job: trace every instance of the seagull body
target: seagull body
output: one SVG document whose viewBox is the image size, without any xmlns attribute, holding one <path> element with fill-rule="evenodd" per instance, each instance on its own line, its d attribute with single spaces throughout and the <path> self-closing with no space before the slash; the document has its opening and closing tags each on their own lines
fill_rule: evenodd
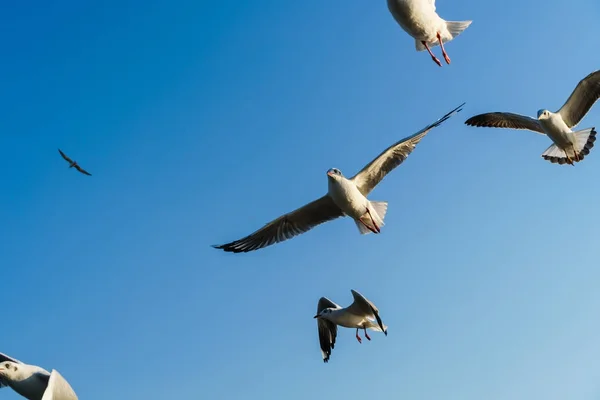
<svg viewBox="0 0 600 400">
<path fill-rule="evenodd" d="M 212 246 L 228 252 L 247 252 L 257 250 L 286 240 L 303 233 L 322 223 L 344 216 L 353 218 L 361 234 L 372 233 L 379 233 L 387 210 L 387 202 L 377 202 L 368 200 L 367 196 L 384 177 L 403 162 L 427 133 L 461 110 L 463 104 L 413 135 L 401 140 L 388 148 L 352 178 L 345 178 L 337 167 L 327 170 L 328 182 L 328 192 L 320 198 L 302 207 L 273 220 L 262 228 L 243 238 L 227 244 Z"/>
<path fill-rule="evenodd" d="M 437 14 L 435 4 L 435 0 L 387 0 L 388 8 L 390 12 L 396 21 L 409 35 L 415 39 L 416 50 L 419 51 L 427 50 L 435 63 L 441 67 L 442 65 L 440 61 L 432 52 L 430 48 L 439 44 L 446 62 L 449 65 L 451 61 L 444 48 L 444 43 L 451 41 L 466 29 L 473 21 L 462 21 L 456 22 L 450 21 L 446 21 Z"/>
<path fill-rule="evenodd" d="M 556 113 L 545 109 L 539 110 L 537 114 L 537 119 L 517 114 L 502 112 L 496 112 L 477 115 L 467 120 L 465 124 L 472 126 L 524 129 L 547 135 L 554 143 L 542 154 L 543 158 L 553 163 L 574 165 L 574 163 L 583 160 L 589 153 L 596 139 L 596 131 L 594 127 L 576 131 L 572 130 L 583 118 L 600 97 L 600 70 L 592 73 L 580 81 L 564 105 Z"/>
<path fill-rule="evenodd" d="M 373 202 L 369 200 L 361 192 L 356 183 L 343 176 L 341 172 L 336 168 L 328 170 L 328 194 L 336 205 L 341 209 L 344 214 L 354 219 L 361 234 L 365 234 L 370 232 L 379 233 L 387 210 L 387 202 Z"/>
<path fill-rule="evenodd" d="M 86 175 L 91 176 L 91 174 L 80 167 L 78 163 L 67 156 L 66 155 L 66 154 L 59 149 L 58 150 L 59 152 L 62 157 L 70 164 L 69 167 L 69 168 L 73 168 L 73 167 L 79 171 L 80 172 Z"/>
<path fill-rule="evenodd" d="M 359 329 L 363 329 L 366 339 L 371 340 L 367 333 L 367 329 L 383 332 L 387 337 L 387 327 L 382 321 L 379 315 L 379 311 L 375 305 L 355 290 L 351 290 L 354 300 L 350 306 L 343 308 L 325 297 L 323 297 L 318 301 L 317 313 L 314 317 L 317 321 L 320 345 L 324 362 L 328 362 L 337 337 L 337 326 L 349 328 L 356 328 L 356 338 L 360 344 L 363 343 L 358 333 Z"/>
<path fill-rule="evenodd" d="M 54 369 L 51 374 L 46 370 L 40 367 L 23 363 L 18 360 L 4 354 L 0 353 L 0 388 L 6 386 L 10 387 L 17 393 L 29 400 L 77 400 L 77 397 L 70 386 L 62 376 Z"/>
</svg>

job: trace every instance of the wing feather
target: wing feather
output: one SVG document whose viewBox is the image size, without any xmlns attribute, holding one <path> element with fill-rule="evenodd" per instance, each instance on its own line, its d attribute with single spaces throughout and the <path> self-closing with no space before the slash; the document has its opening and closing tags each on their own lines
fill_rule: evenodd
<svg viewBox="0 0 600 400">
<path fill-rule="evenodd" d="M 600 97 L 600 69 L 590 74 L 578 83 L 578 84 L 568 99 L 558 112 L 569 128 L 571 128 L 578 124 L 589 111 L 594 104 Z"/>
<path fill-rule="evenodd" d="M 362 194 L 366 196 L 380 183 L 387 174 L 404 162 L 424 136 L 432 129 L 438 126 L 456 113 L 462 110 L 464 103 L 435 122 L 427 126 L 418 132 L 408 137 L 403 139 L 389 147 L 373 160 L 351 179 L 357 186 Z"/>
<path fill-rule="evenodd" d="M 538 133 L 545 134 L 537 119 L 512 113 L 500 112 L 493 112 L 491 113 L 487 113 L 474 116 L 468 119 L 464 124 L 477 127 L 485 127 L 506 128 L 530 130 Z"/>
<path fill-rule="evenodd" d="M 216 248 L 235 253 L 254 251 L 292 238 L 306 232 L 318 225 L 336 218 L 343 216 L 343 212 L 333 201 L 328 195 L 326 195 L 294 211 L 283 215 L 267 224 L 262 228 L 243 238 L 226 244 L 212 246 Z"/>
</svg>

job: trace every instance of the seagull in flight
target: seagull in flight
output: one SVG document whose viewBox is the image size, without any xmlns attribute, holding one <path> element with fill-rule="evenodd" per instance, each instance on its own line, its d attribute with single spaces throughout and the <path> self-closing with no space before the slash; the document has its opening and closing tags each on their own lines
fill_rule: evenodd
<svg viewBox="0 0 600 400">
<path fill-rule="evenodd" d="M 576 131 L 572 130 L 583 118 L 600 97 L 600 69 L 590 74 L 579 82 L 566 102 L 558 111 L 554 112 L 542 109 L 537 112 L 537 119 L 522 115 L 504 112 L 495 112 L 477 115 L 467 120 L 464 124 L 479 127 L 490 127 L 520 129 L 528 130 L 547 135 L 554 143 L 543 152 L 542 157 L 552 163 L 567 164 L 574 166 L 574 162 L 582 161 L 592 148 L 596 139 L 596 131 L 594 127 Z"/>
<path fill-rule="evenodd" d="M 18 394 L 29 400 L 77 400 L 78 398 L 71 387 L 58 371 L 54 370 L 50 373 L 41 367 L 25 364 L 18 360 L 4 354 L 0 353 L 0 388 L 7 386 L 12 388 Z"/>
<path fill-rule="evenodd" d="M 69 168 L 73 168 L 74 167 L 80 172 L 86 175 L 91 176 L 91 174 L 80 167 L 76 161 L 74 161 L 66 155 L 59 149 L 58 150 L 59 152 L 62 157 L 70 164 Z"/>
<path fill-rule="evenodd" d="M 356 328 L 356 338 L 360 344 L 362 340 L 359 334 L 359 329 L 363 329 L 365 337 L 371 341 L 366 328 L 382 332 L 387 336 L 387 327 L 382 321 L 379 315 L 379 311 L 376 306 L 357 291 L 351 290 L 354 300 L 350 306 L 343 308 L 325 297 L 321 297 L 318 303 L 317 313 L 314 317 L 317 321 L 320 346 L 324 363 L 328 362 L 337 337 L 337 325 L 348 328 Z"/>
<path fill-rule="evenodd" d="M 439 44 L 441 48 L 445 62 L 449 65 L 451 61 L 444 47 L 444 43 L 451 41 L 468 28 L 472 21 L 446 21 L 437 14 L 435 4 L 435 0 L 387 0 L 389 10 L 396 21 L 409 35 L 415 39 L 416 50 L 419 51 L 427 50 L 432 59 L 440 68 L 442 64 L 429 48 Z"/>
<path fill-rule="evenodd" d="M 354 220 L 361 234 L 374 233 L 380 233 L 383 222 L 387 209 L 387 202 L 368 200 L 366 196 L 381 182 L 386 175 L 401 164 L 430 130 L 438 126 L 455 114 L 462 110 L 463 104 L 413 135 L 401 140 L 389 147 L 353 177 L 348 180 L 338 168 L 332 168 L 327 171 L 328 191 L 324 196 L 289 213 L 283 215 L 267 224 L 262 228 L 243 238 L 226 244 L 212 246 L 225 251 L 237 253 L 254 251 L 286 240 L 303 233 L 322 223 L 344 216 L 349 216 Z"/>
</svg>

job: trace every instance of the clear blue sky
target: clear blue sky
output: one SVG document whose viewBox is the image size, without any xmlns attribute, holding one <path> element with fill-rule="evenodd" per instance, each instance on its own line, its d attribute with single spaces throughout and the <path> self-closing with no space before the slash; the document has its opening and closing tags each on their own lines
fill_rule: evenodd
<svg viewBox="0 0 600 400">
<path fill-rule="evenodd" d="M 441 400 L 600 399 L 600 267 L 598 261 L 600 144 L 576 167 L 552 165 L 539 157 L 551 141 L 534 133 L 465 127 L 464 119 L 477 113 L 504 110 L 534 115 L 539 108 L 558 109 L 581 78 L 600 67 L 600 52 L 595 48 L 600 4 L 597 0 L 438 1 L 438 12 L 448 20 L 473 19 L 473 24 L 447 48 L 453 64 L 439 69 L 394 22 L 384 1 L 267 1 L 224 2 L 147 0 L 59 1 L 6 2 L 0 17 L 1 136 L 0 249 L 3 290 L 1 351 L 48 369 L 56 368 L 69 380 L 81 399 L 361 399 L 368 398 Z M 372 199 L 390 201 L 382 235 L 360 236 L 351 220 L 336 220 L 287 242 L 254 253 L 237 255 L 214 250 L 209 246 L 237 239 L 327 191 L 326 170 L 334 166 L 351 176 L 387 146 L 430 123 L 465 100 L 465 110 L 426 137 L 408 159 L 371 194 Z M 373 333 L 371 342 L 356 343 L 353 330 L 341 330 L 329 365 L 321 361 L 314 315 L 320 295 L 346 306 L 354 287 L 377 304 L 390 335 Z M 90 178 L 76 173 L 58 155 L 59 146 L 94 175 Z M 600 126 L 600 105 L 595 106 L 579 127 Z M 0 399 L 19 399 L 10 389 L 1 389 Z"/>
</svg>

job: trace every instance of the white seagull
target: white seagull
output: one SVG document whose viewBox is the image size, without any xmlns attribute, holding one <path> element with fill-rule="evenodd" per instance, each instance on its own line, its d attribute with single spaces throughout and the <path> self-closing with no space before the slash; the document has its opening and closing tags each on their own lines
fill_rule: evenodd
<svg viewBox="0 0 600 400">
<path fill-rule="evenodd" d="M 353 218 L 361 234 L 380 232 L 387 209 L 387 202 L 371 201 L 366 197 L 386 175 L 402 163 L 408 156 L 423 137 L 432 129 L 436 127 L 461 110 L 464 103 L 437 121 L 427 126 L 413 135 L 401 140 L 388 148 L 353 177 L 349 179 L 343 176 L 340 170 L 336 168 L 332 168 L 327 171 L 328 181 L 328 193 L 316 200 L 294 211 L 283 215 L 267 224 L 262 228 L 243 238 L 227 244 L 212 246 L 225 251 L 237 253 L 254 251 L 286 240 L 303 233 L 322 223 L 344 216 L 349 216 Z"/>
<path fill-rule="evenodd" d="M 600 97 L 600 69 L 590 74 L 582 80 L 578 84 L 566 102 L 558 111 L 554 113 L 544 109 L 538 111 L 537 119 L 517 114 L 502 112 L 495 112 L 477 115 L 467 120 L 465 124 L 478 127 L 490 127 L 524 129 L 547 135 L 554 143 L 546 149 L 542 156 L 545 160 L 562 165 L 566 163 L 571 165 L 584 159 L 594 145 L 596 138 L 596 132 L 595 127 L 583 129 L 575 132 L 571 129 L 577 125 Z"/>
<path fill-rule="evenodd" d="M 359 333 L 359 329 L 363 329 L 366 339 L 371 340 L 367 333 L 367 328 L 377 331 L 382 332 L 387 336 L 387 327 L 382 321 L 379 315 L 379 311 L 375 305 L 355 290 L 351 290 L 354 300 L 350 306 L 343 308 L 325 297 L 321 297 L 318 303 L 317 313 L 314 317 L 317 321 L 320 346 L 324 363 L 328 362 L 336 341 L 337 325 L 348 328 L 356 328 L 356 338 L 360 344 L 362 342 Z"/>
<path fill-rule="evenodd" d="M 435 63 L 441 67 L 442 63 L 432 52 L 430 48 L 439 44 L 446 62 L 449 65 L 451 61 L 444 48 L 444 43 L 451 41 L 466 29 L 473 21 L 445 21 L 436 13 L 435 0 L 387 0 L 389 10 L 398 24 L 411 36 L 415 39 L 416 51 L 422 51 L 426 49 Z"/>
<path fill-rule="evenodd" d="M 6 386 L 10 387 L 16 392 L 28 400 L 77 400 L 78 398 L 71 387 L 58 371 L 54 370 L 50 373 L 41 367 L 25 364 L 18 360 L 1 353 L 0 354 L 0 388 Z"/>
</svg>

